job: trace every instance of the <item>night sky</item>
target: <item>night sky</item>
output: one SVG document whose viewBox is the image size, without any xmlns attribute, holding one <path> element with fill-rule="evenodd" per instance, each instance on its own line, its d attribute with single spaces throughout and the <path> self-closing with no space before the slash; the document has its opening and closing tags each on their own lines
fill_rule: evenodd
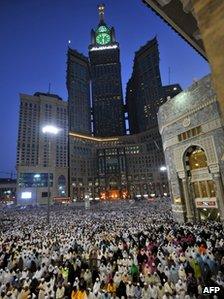
<svg viewBox="0 0 224 299">
<path fill-rule="evenodd" d="M 19 93 L 32 94 L 37 91 L 46 92 L 51 81 L 51 92 L 57 94 L 66 100 L 67 94 L 65 79 L 66 73 L 66 53 L 69 39 L 72 47 L 87 55 L 90 41 L 90 29 L 98 25 L 97 0 L 0 0 L 0 34 L 1 44 L 0 67 L 1 75 L 0 86 L 0 177 L 8 176 L 2 172 L 15 172 L 17 135 L 18 131 Z M 163 84 L 168 84 L 168 68 L 171 67 L 171 83 L 179 83 L 184 88 L 188 87 L 194 79 L 198 79 L 209 73 L 209 67 L 202 57 L 198 54 L 165 23 L 139 0 L 104 0 L 106 7 L 105 19 L 107 24 L 115 27 L 117 41 L 120 42 L 122 70 L 123 89 L 125 92 L 126 84 L 131 75 L 134 52 L 157 34 L 160 52 L 160 67 Z"/>
</svg>

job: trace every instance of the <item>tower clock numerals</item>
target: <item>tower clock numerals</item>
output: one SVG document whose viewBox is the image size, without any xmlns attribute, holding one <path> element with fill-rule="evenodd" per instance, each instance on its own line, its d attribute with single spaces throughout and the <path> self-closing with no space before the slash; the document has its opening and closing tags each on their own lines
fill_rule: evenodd
<svg viewBox="0 0 224 299">
<path fill-rule="evenodd" d="M 111 39 L 109 34 L 105 33 L 101 33 L 97 35 L 96 38 L 96 42 L 101 45 L 105 45 L 109 43 L 110 43 Z"/>
</svg>

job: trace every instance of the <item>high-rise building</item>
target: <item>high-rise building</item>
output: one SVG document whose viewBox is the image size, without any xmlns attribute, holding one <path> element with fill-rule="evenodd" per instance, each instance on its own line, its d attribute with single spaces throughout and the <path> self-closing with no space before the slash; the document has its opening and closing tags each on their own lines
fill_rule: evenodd
<svg viewBox="0 0 224 299">
<path fill-rule="evenodd" d="M 133 76 L 132 76 L 127 83 L 126 90 L 126 105 L 128 114 L 129 128 L 130 133 L 133 134 L 140 132 L 136 108 L 137 104 L 137 93 L 136 95 L 137 87 L 136 80 L 134 80 Z"/>
<path fill-rule="evenodd" d="M 67 189 L 68 185 L 67 181 L 68 159 L 68 129 L 67 102 L 65 102 L 57 95 L 41 93 L 38 92 L 33 95 L 20 94 L 20 108 L 19 127 L 17 149 L 17 204 L 42 204 L 47 203 L 48 191 L 48 173 L 50 173 L 51 188 L 51 199 L 58 196 L 63 197 L 67 195 Z M 42 133 L 42 128 L 48 124 L 57 126 L 61 129 L 58 135 L 51 137 Z M 51 138 L 50 143 L 48 138 Z"/>
<path fill-rule="evenodd" d="M 72 199 L 83 199 L 88 195 L 93 198 L 108 199 L 159 196 L 169 194 L 166 172 L 160 170 L 165 163 L 161 139 L 158 128 L 157 119 L 157 113 L 160 105 L 180 91 L 180 85 L 162 86 L 160 75 L 158 46 L 156 38 L 149 42 L 136 53 L 132 76 L 127 85 L 127 102 L 131 135 L 125 135 L 125 112 L 122 93 L 120 54 L 119 44 L 116 40 L 114 28 L 107 26 L 104 20 L 104 5 L 98 6 L 100 21 L 96 29 L 91 31 L 91 44 L 89 48 L 89 58 L 69 47 L 67 57 L 67 78 L 68 102 L 63 102 L 61 98 L 52 94 L 36 93 L 32 96 L 21 94 L 20 113 L 17 159 L 17 203 L 22 204 L 42 204 L 47 203 L 49 177 L 51 199 L 58 198 L 62 199 L 69 194 Z M 41 128 L 47 124 L 52 124 L 62 128 L 60 134 L 51 139 L 43 134 Z M 93 132 L 91 126 L 91 119 L 93 119 Z"/>
<path fill-rule="evenodd" d="M 128 83 L 127 88 L 127 94 L 126 98 L 129 117 L 129 125 L 131 134 L 143 132 L 152 128 L 158 126 L 157 121 L 157 114 L 159 106 L 164 102 L 164 98 L 159 66 L 159 58 L 158 43 L 156 37 L 148 42 L 135 53 L 134 63 L 133 68 L 133 72 L 131 78 Z"/>
<path fill-rule="evenodd" d="M 125 134 L 125 127 L 123 101 L 121 74 L 120 53 L 119 44 L 115 38 L 115 31 L 113 27 L 110 28 L 104 21 L 104 5 L 100 5 L 98 8 L 100 20 L 96 29 L 91 31 L 91 44 L 89 47 L 89 53 L 91 73 L 92 100 L 93 112 L 93 121 L 94 135 L 99 136 L 116 136 Z"/>
<path fill-rule="evenodd" d="M 88 134 L 91 132 L 91 119 L 90 96 L 90 82 L 89 63 L 88 58 L 81 54 L 75 50 L 69 48 L 67 55 L 67 81 L 66 79 L 68 94 L 69 129 L 76 132 Z"/>
</svg>

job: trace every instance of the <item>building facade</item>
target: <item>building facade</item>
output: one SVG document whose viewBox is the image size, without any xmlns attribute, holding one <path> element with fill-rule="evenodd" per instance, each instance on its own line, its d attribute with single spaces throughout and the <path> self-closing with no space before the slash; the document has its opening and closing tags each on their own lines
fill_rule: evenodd
<svg viewBox="0 0 224 299">
<path fill-rule="evenodd" d="M 182 90 L 179 84 L 175 84 L 162 86 L 159 64 L 159 56 L 158 43 L 155 37 L 143 46 L 135 53 L 132 76 L 131 77 L 127 84 L 126 93 L 126 99 L 129 122 L 130 133 L 134 134 L 146 131 L 158 126 L 157 117 L 158 110 L 161 105 L 166 102 L 168 97 L 173 97 L 178 94 Z"/>
<path fill-rule="evenodd" d="M 89 63 L 88 58 L 81 54 L 75 50 L 69 48 L 67 55 L 67 73 L 66 82 L 68 94 L 68 102 L 69 124 L 69 129 L 73 131 L 79 132 L 85 134 L 90 134 L 91 130 L 91 117 L 90 94 L 90 78 Z"/>
<path fill-rule="evenodd" d="M 70 131 L 69 142 L 69 181 L 71 198 L 78 200 L 83 200 L 87 194 L 92 198 L 107 199 L 160 196 L 169 194 L 167 177 L 166 173 L 160 169 L 165 163 L 161 137 L 159 131 L 157 117 L 159 106 L 181 91 L 181 87 L 177 84 L 162 86 L 159 65 L 159 55 L 157 39 L 155 38 L 142 47 L 136 52 L 135 56 L 132 76 L 127 85 L 127 94 L 126 98 L 130 129 L 131 135 L 125 135 L 124 115 L 121 80 L 119 45 L 116 41 L 114 29 L 107 26 L 104 20 L 104 6 L 100 4 L 99 9 L 100 22 L 97 28 L 91 32 L 91 44 L 89 48 L 89 53 L 91 76 L 93 119 L 93 136 L 89 134 L 81 134 L 77 130 Z"/>
<path fill-rule="evenodd" d="M 133 68 L 133 72 L 131 78 L 128 83 L 127 88 L 127 94 L 126 99 L 128 111 L 129 119 L 129 125 L 131 134 L 134 134 L 146 131 L 158 125 L 157 120 L 157 114 L 159 106 L 165 101 L 163 94 L 163 90 L 160 73 L 159 64 L 159 58 L 158 43 L 156 37 L 148 42 L 135 53 L 134 63 Z"/>
<path fill-rule="evenodd" d="M 20 106 L 19 127 L 17 149 L 17 204 L 25 205 L 26 204 L 43 204 L 47 203 L 48 191 L 48 175 L 50 172 L 50 192 L 51 200 L 57 197 L 66 197 L 68 186 L 67 178 L 68 164 L 68 128 L 67 103 L 56 95 L 37 92 L 33 95 L 20 94 Z M 58 135 L 50 137 L 42 133 L 42 128 L 46 125 L 54 125 L 61 129 Z"/>
<path fill-rule="evenodd" d="M 114 28 L 108 27 L 104 20 L 104 5 L 98 6 L 100 21 L 96 29 L 91 31 L 91 44 L 89 47 L 89 54 L 91 74 L 92 105 L 93 111 L 93 127 L 95 136 L 119 136 L 125 134 L 125 128 L 124 113 L 122 89 L 120 56 L 120 52 L 119 43 L 116 41 Z"/>
<path fill-rule="evenodd" d="M 140 197 L 151 197 L 164 195 L 168 195 L 168 185 L 166 173 L 159 169 L 165 164 L 163 153 L 157 149 L 162 147 L 161 139 L 157 129 L 153 129 L 139 134 L 114 137 L 102 138 L 78 134 L 74 132 L 70 132 L 70 138 L 70 190 L 71 198 L 78 200 L 84 199 L 87 194 L 94 199 L 114 199 Z"/>
<path fill-rule="evenodd" d="M 15 202 L 16 196 L 16 179 L 8 178 L 0 178 L 0 203 L 10 203 Z"/>
<path fill-rule="evenodd" d="M 127 103 L 131 135 L 125 135 L 125 111 L 123 102 L 119 43 L 116 41 L 114 28 L 107 26 L 104 20 L 104 5 L 98 6 L 100 21 L 96 29 L 91 31 L 91 44 L 89 48 L 89 58 L 70 48 L 67 54 L 67 77 L 68 103 L 62 101 L 58 96 L 50 94 L 36 93 L 32 96 L 21 94 L 17 160 L 17 200 L 19 204 L 42 204 L 47 203 L 49 174 L 51 183 L 51 200 L 58 198 L 62 199 L 69 195 L 71 199 L 82 200 L 87 195 L 94 199 L 109 199 L 163 196 L 169 193 L 166 172 L 163 171 L 165 163 L 161 137 L 159 131 L 157 117 L 159 106 L 182 90 L 178 84 L 162 86 L 159 67 L 159 57 L 158 44 L 156 38 L 150 41 L 137 52 L 135 56 L 132 76 L 127 85 Z M 50 139 L 42 133 L 41 128 L 47 124 L 52 124 L 62 129 L 58 135 Z M 91 120 L 93 120 L 93 131 L 91 127 Z"/>
<path fill-rule="evenodd" d="M 168 174 L 168 179 L 170 183 L 170 191 L 172 195 L 173 205 L 173 212 L 176 219 L 180 221 L 186 220 L 191 221 L 207 219 L 219 219 L 224 222 L 224 131 L 220 116 L 220 110 L 215 91 L 212 86 L 210 76 L 206 76 L 178 95 L 160 107 L 158 116 L 160 131 L 162 137 Z"/>
</svg>

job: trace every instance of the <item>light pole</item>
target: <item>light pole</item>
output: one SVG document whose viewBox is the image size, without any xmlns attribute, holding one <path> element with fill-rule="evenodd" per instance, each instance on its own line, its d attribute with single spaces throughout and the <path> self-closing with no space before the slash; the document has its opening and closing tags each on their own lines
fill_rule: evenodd
<svg viewBox="0 0 224 299">
<path fill-rule="evenodd" d="M 42 130 L 43 133 L 49 135 L 48 140 L 48 173 L 47 182 L 48 191 L 47 210 L 47 224 L 51 223 L 50 222 L 50 176 L 51 172 L 50 169 L 50 165 L 51 147 L 51 136 L 56 135 L 59 133 L 60 129 L 55 126 L 51 125 L 47 125 L 43 127 Z"/>
<path fill-rule="evenodd" d="M 163 166 L 160 167 L 160 172 L 166 173 L 165 172 L 167 171 L 167 167 L 163 165 Z M 163 194 L 162 195 L 164 196 L 164 186 L 162 182 L 162 192 Z"/>
</svg>

